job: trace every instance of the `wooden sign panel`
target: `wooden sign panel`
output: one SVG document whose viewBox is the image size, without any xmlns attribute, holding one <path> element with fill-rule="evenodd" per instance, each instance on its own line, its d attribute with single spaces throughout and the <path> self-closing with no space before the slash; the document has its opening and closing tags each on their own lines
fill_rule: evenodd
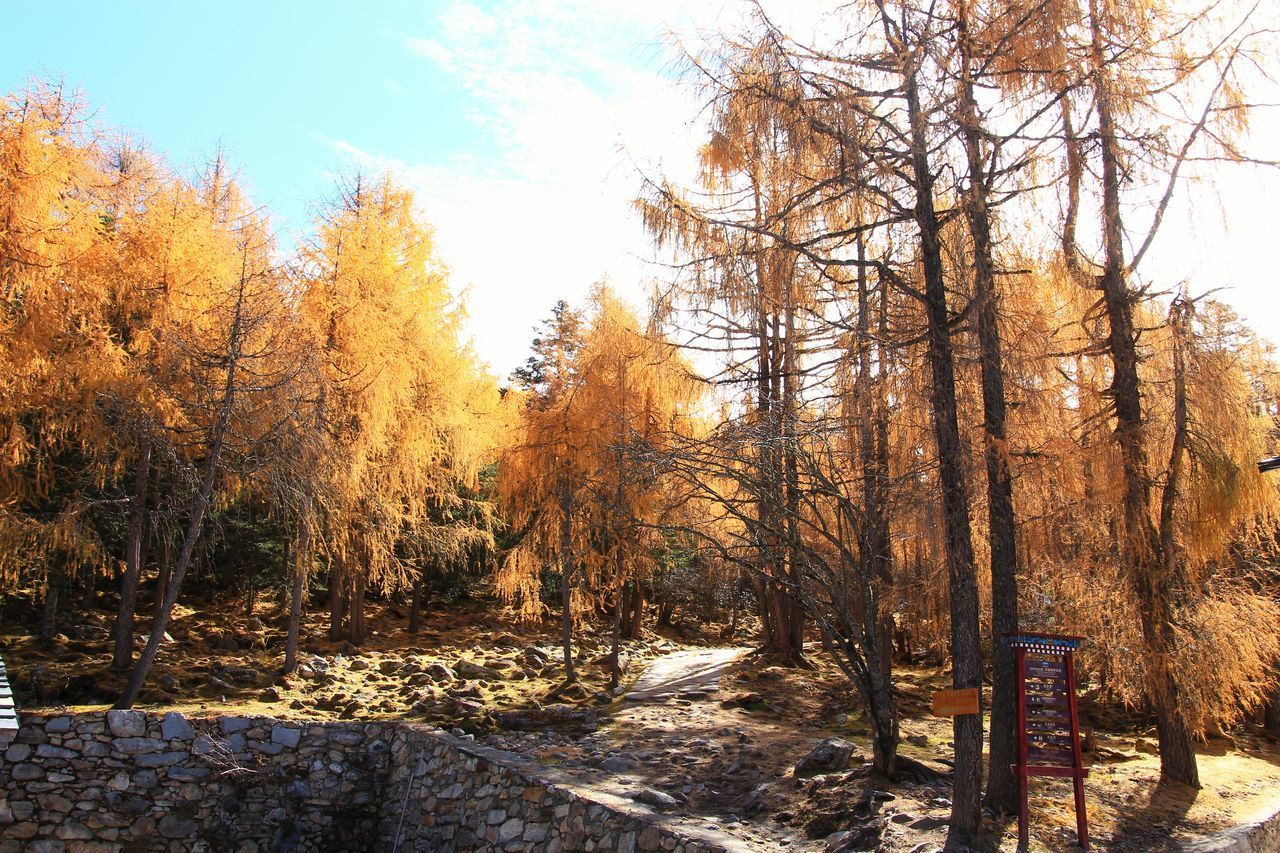
<svg viewBox="0 0 1280 853">
<path fill-rule="evenodd" d="M 932 695 L 932 712 L 934 716 L 945 717 L 979 713 L 979 693 L 977 688 L 937 691 Z"/>
<path fill-rule="evenodd" d="M 1028 780 L 1030 776 L 1049 776 L 1071 778 L 1073 782 L 1078 838 L 1081 849 L 1089 848 L 1083 785 L 1083 779 L 1087 772 L 1083 767 L 1080 745 L 1073 656 L 1081 638 L 1041 634 L 1006 635 L 1005 639 L 1015 651 L 1018 686 L 1018 762 L 1011 768 L 1018 778 L 1020 795 L 1019 834 L 1021 850 L 1028 845 Z"/>
</svg>

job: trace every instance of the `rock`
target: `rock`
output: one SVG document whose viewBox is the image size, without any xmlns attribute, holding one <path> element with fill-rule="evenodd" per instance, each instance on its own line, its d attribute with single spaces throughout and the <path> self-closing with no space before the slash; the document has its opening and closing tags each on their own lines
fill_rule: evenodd
<svg viewBox="0 0 1280 853">
<path fill-rule="evenodd" d="M 352 671 L 361 671 L 368 670 L 371 665 L 368 660 L 360 657 L 355 657 L 349 663 L 348 668 Z"/>
<path fill-rule="evenodd" d="M 271 738 L 272 742 L 290 748 L 296 748 L 300 742 L 302 733 L 301 729 L 283 725 L 276 725 L 272 727 Z"/>
<path fill-rule="evenodd" d="M 118 738 L 125 737 L 140 737 L 146 733 L 146 718 L 141 712 L 130 710 L 109 710 L 106 715 L 108 727 L 113 735 Z"/>
<path fill-rule="evenodd" d="M 461 676 L 465 678 L 492 681 L 503 680 L 504 676 L 498 670 L 463 659 L 455 664 L 454 670 Z"/>
<path fill-rule="evenodd" d="M 224 669 L 225 674 L 233 681 L 240 684 L 250 684 L 258 680 L 260 674 L 258 670 L 251 667 L 243 666 L 229 666 Z"/>
<path fill-rule="evenodd" d="M 281 692 L 275 687 L 266 687 L 259 695 L 260 700 L 264 702 L 270 702 L 272 703 L 279 702 L 283 699 Z"/>
<path fill-rule="evenodd" d="M 71 727 L 71 718 L 67 716 L 62 716 L 49 719 L 45 725 L 45 732 L 51 734 L 64 734 L 70 731 Z"/>
<path fill-rule="evenodd" d="M 453 669 L 444 664 L 439 662 L 435 662 L 428 666 L 423 672 L 432 677 L 434 680 L 442 682 L 451 682 L 455 681 L 457 677 Z"/>
<path fill-rule="evenodd" d="M 721 706 L 725 708 L 741 708 L 749 710 L 764 710 L 768 708 L 768 701 L 762 694 L 755 692 L 748 692 L 739 694 L 721 701 Z"/>
<path fill-rule="evenodd" d="M 10 772 L 13 780 L 25 782 L 37 780 L 43 778 L 45 772 L 38 766 L 31 763 L 23 763 L 14 766 Z"/>
<path fill-rule="evenodd" d="M 158 826 L 160 834 L 167 838 L 174 839 L 188 838 L 198 832 L 199 826 L 194 820 L 176 813 L 171 813 L 160 819 Z"/>
<path fill-rule="evenodd" d="M 169 712 L 163 715 L 161 722 L 161 734 L 167 740 L 175 739 L 190 740 L 196 736 L 194 729 L 181 712 Z"/>
<path fill-rule="evenodd" d="M 161 751 L 165 745 L 162 741 L 144 737 L 122 737 L 115 739 L 112 743 L 112 747 L 115 751 L 127 755 L 133 755 L 153 753 Z"/>
<path fill-rule="evenodd" d="M 828 838 L 825 849 L 827 853 L 847 853 L 847 851 L 869 851 L 879 849 L 887 822 L 882 818 L 877 818 L 852 829 L 836 833 Z"/>
<path fill-rule="evenodd" d="M 188 781 L 199 780 L 207 777 L 211 772 L 209 768 L 203 767 L 194 767 L 174 766 L 169 768 L 168 773 L 169 779 L 173 780 Z"/>
<path fill-rule="evenodd" d="M 305 799 L 311 796 L 312 792 L 310 786 L 301 780 L 294 780 L 285 786 L 283 790 L 285 796 L 297 799 Z"/>
<path fill-rule="evenodd" d="M 626 773 L 636 768 L 640 763 L 633 757 L 626 754 L 619 754 L 610 756 L 600 763 L 600 769 L 612 773 Z"/>
<path fill-rule="evenodd" d="M 670 795 L 652 788 L 643 788 L 629 795 L 632 800 L 650 805 L 660 811 L 675 809 L 680 802 Z"/>
<path fill-rule="evenodd" d="M 505 843 L 520 837 L 523 833 L 524 829 L 524 822 L 519 818 L 513 817 L 502 823 L 498 830 L 498 843 Z"/>
<path fill-rule="evenodd" d="M 252 719 L 245 717 L 223 717 L 219 719 L 219 727 L 223 735 L 229 735 L 249 729 L 252 725 Z"/>
<path fill-rule="evenodd" d="M 395 659 L 385 659 L 379 663 L 378 669 L 382 675 L 392 675 L 399 671 L 403 664 Z"/>
<path fill-rule="evenodd" d="M 853 753 L 853 745 L 839 738 L 826 738 L 818 744 L 794 766 L 794 773 L 797 777 L 844 770 L 848 767 Z"/>
<path fill-rule="evenodd" d="M 469 717 L 479 714 L 483 711 L 485 706 L 481 703 L 470 699 L 457 699 L 454 704 L 455 712 L 462 717 Z"/>
<path fill-rule="evenodd" d="M 868 814 L 873 814 L 878 811 L 881 804 L 895 800 L 897 796 L 890 792 L 872 789 L 867 789 L 857 803 L 857 808 Z"/>
<path fill-rule="evenodd" d="M 24 743 L 16 743 L 11 745 L 5 750 L 4 755 L 5 761 L 11 764 L 16 764 L 25 761 L 33 752 L 32 746 Z"/>
<path fill-rule="evenodd" d="M 596 725 L 597 711 L 593 708 L 583 708 L 562 704 L 555 704 L 540 708 L 498 712 L 494 715 L 497 724 L 504 729 L 525 731 L 538 730 L 550 727 L 577 726 L 584 729 Z"/>
</svg>

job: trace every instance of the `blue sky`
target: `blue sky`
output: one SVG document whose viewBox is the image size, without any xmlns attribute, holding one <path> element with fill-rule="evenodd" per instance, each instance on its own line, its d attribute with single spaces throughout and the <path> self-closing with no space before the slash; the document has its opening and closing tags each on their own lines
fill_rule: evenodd
<svg viewBox="0 0 1280 853">
<path fill-rule="evenodd" d="M 46 4 L 20 4 L 7 13 L 6 49 L 0 53 L 0 83 L 8 90 L 21 86 L 26 76 L 61 78 L 80 88 L 108 125 L 131 129 L 179 166 L 204 159 L 220 140 L 249 183 L 256 201 L 271 208 L 283 228 L 305 227 L 311 200 L 324 191 L 332 172 L 344 168 L 347 157 L 332 145 L 337 140 L 396 159 L 441 161 L 460 149 L 479 157 L 493 156 L 493 147 L 482 127 L 466 118 L 466 95 L 439 66 L 422 60 L 406 44 L 407 33 L 430 39 L 439 32 L 429 4 L 387 1 L 379 3 L 231 1 L 217 4 L 134 2 L 76 2 L 59 4 L 61 21 L 54 25 Z"/>
<path fill-rule="evenodd" d="M 134 132 L 180 169 L 205 162 L 220 140 L 259 204 L 270 208 L 285 247 L 308 228 L 312 203 L 329 195 L 336 174 L 356 168 L 391 171 L 414 190 L 457 290 L 465 291 L 475 347 L 503 375 L 524 358 L 532 327 L 558 298 L 581 299 L 603 277 L 638 306 L 659 269 L 644 262 L 653 252 L 629 205 L 640 186 L 638 169 L 689 184 L 695 175 L 694 152 L 702 140 L 697 93 L 674 83 L 672 33 L 696 45 L 701 32 L 736 27 L 746 6 L 737 0 L 227 0 L 219 3 L 63 0 L 53 14 L 45 4 L 9 2 L 0 61 L 0 91 L 19 89 L 30 76 L 59 78 L 81 90 L 104 124 Z M 1190 277 L 1194 292 L 1225 286 L 1224 296 L 1265 336 L 1280 342 L 1280 282 L 1274 257 L 1274 199 L 1280 196 L 1280 172 L 1246 168 L 1216 173 L 1214 183 L 1182 188 L 1143 270 L 1167 289 Z M 813 24 L 823 0 L 776 0 L 769 13 L 793 33 Z M 1280 160 L 1280 115 L 1256 122 L 1252 152 Z M 1274 86 L 1255 100 L 1280 102 Z"/>
<path fill-rule="evenodd" d="M 31 77 L 60 78 L 81 90 L 104 124 L 134 132 L 178 168 L 201 164 L 221 142 L 258 203 L 270 209 L 285 247 L 308 228 L 313 203 L 330 193 L 335 174 L 358 168 L 393 171 L 415 190 L 458 290 L 465 290 L 476 349 L 501 374 L 523 360 L 532 327 L 557 298 L 580 299 L 605 276 L 639 305 L 643 300 L 647 244 L 628 204 L 639 185 L 634 162 L 687 174 L 696 145 L 689 124 L 697 109 L 689 91 L 673 86 L 666 30 L 717 22 L 720 0 L 687 7 L 681 0 L 468 0 L 367 2 L 234 0 L 217 4 L 71 0 L 58 5 L 57 19 L 41 4 L 15 4 L 6 14 L 5 50 L 0 51 L 0 87 L 9 92 Z"/>
</svg>

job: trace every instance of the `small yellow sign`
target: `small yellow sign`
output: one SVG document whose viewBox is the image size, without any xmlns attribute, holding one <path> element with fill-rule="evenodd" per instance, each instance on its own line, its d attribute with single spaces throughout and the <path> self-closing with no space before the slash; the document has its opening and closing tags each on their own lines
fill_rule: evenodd
<svg viewBox="0 0 1280 853">
<path fill-rule="evenodd" d="M 932 697 L 932 712 L 934 716 L 945 717 L 979 713 L 979 694 L 977 688 L 947 690 L 935 692 Z"/>
</svg>

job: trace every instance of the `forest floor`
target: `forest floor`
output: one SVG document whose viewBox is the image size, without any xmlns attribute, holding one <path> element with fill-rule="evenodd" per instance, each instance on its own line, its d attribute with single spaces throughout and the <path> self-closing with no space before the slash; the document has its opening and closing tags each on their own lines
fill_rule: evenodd
<svg viewBox="0 0 1280 853">
<path fill-rule="evenodd" d="M 423 632 L 410 634 L 396 609 L 370 604 L 370 636 L 359 650 L 325 639 L 322 614 L 306 619 L 299 674 L 280 676 L 283 636 L 276 609 L 262 604 L 251 617 L 245 608 L 200 603 L 179 609 L 139 707 L 175 709 L 194 715 L 237 713 L 313 719 L 412 719 L 471 733 L 484 742 L 533 756 L 603 788 L 637 796 L 738 837 L 756 849 L 934 851 L 940 849 L 951 805 L 946 777 L 892 784 L 871 771 L 869 730 L 851 686 L 825 654 L 814 649 L 811 670 L 780 667 L 741 648 L 707 653 L 715 635 L 669 632 L 624 644 L 624 685 L 633 685 L 650 662 L 668 656 L 640 702 L 608 690 L 608 632 L 582 632 L 575 646 L 580 682 L 566 689 L 555 626 L 512 623 L 490 601 L 476 600 L 425 613 Z M 1280 745 L 1252 731 L 1210 741 L 1200 749 L 1201 791 L 1159 784 L 1154 735 L 1118 709 L 1083 702 L 1089 772 L 1086 787 L 1090 829 L 1097 848 L 1130 851 L 1171 849 L 1175 843 L 1264 818 L 1280 808 Z M 0 625 L 0 651 L 8 665 L 20 708 L 102 708 L 113 700 L 124 679 L 110 668 L 109 610 L 86 613 L 51 649 L 42 649 L 9 611 Z M 942 668 L 904 667 L 894 670 L 902 722 L 902 753 L 945 775 L 951 751 L 951 721 L 929 715 L 930 692 L 949 687 L 949 673 Z M 1073 850 L 1075 835 L 1070 784 L 1037 778 L 1031 784 L 1031 851 Z M 846 768 L 796 774 L 795 766 L 817 746 L 836 737 L 854 748 Z M 1016 849 L 1016 820 L 986 821 L 994 849 Z"/>
</svg>

